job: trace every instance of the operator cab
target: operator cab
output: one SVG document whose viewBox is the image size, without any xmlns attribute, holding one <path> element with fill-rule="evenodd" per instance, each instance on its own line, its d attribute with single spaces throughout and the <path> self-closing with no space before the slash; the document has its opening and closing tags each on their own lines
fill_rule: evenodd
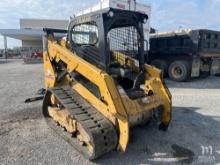
<svg viewBox="0 0 220 165">
<path fill-rule="evenodd" d="M 98 12 L 94 12 L 87 15 L 80 16 L 73 19 L 69 26 L 68 39 L 70 44 L 71 50 L 87 61 L 106 71 L 108 74 L 112 75 L 118 83 L 120 85 L 126 90 L 133 89 L 138 87 L 139 89 L 140 84 L 143 84 L 144 76 L 144 42 L 143 23 L 146 23 L 148 19 L 147 15 L 138 12 L 114 9 L 110 8 Z M 130 66 L 128 60 L 130 58 L 135 59 L 136 70 Z"/>
</svg>

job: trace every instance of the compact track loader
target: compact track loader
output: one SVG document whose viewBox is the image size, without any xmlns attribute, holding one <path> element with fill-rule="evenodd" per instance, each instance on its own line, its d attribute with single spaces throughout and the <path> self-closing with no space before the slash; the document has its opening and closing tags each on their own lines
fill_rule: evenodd
<svg viewBox="0 0 220 165">
<path fill-rule="evenodd" d="M 44 64 L 45 80 L 46 92 L 43 103 L 43 114 L 49 126 L 87 158 L 91 160 L 97 158 L 106 153 L 116 148 L 121 151 L 125 151 L 128 145 L 130 128 L 142 124 L 147 123 L 153 116 L 157 118 L 159 122 L 159 128 L 163 130 L 167 129 L 171 119 L 171 95 L 162 80 L 160 71 L 153 67 L 145 64 L 144 56 L 145 52 L 144 48 L 145 42 L 143 34 L 143 24 L 147 22 L 148 16 L 138 12 L 119 10 L 109 8 L 104 10 L 73 18 L 70 23 L 67 31 L 55 29 L 44 29 L 47 34 L 47 38 L 45 41 Z M 63 33 L 67 33 L 67 37 L 59 39 Z"/>
</svg>

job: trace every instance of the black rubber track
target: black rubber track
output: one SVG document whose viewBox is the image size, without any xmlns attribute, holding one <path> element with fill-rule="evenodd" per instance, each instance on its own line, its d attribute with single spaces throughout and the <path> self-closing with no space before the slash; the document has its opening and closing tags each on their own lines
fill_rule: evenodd
<svg viewBox="0 0 220 165">
<path fill-rule="evenodd" d="M 118 141 L 117 133 L 115 128 L 112 123 L 93 107 L 83 98 L 75 91 L 71 88 L 67 86 L 63 87 L 59 87 L 48 89 L 45 95 L 43 102 L 43 114 L 49 126 L 58 134 L 88 159 L 93 160 L 110 151 L 116 148 Z M 86 146 L 81 146 L 78 142 L 76 138 L 69 133 L 64 131 L 61 126 L 57 126 L 53 119 L 49 116 L 48 111 L 48 106 L 51 106 L 51 95 L 54 95 L 58 101 L 62 104 L 62 106 L 68 110 L 72 116 L 76 119 L 78 123 L 80 123 L 89 136 L 90 136 L 91 142 L 94 148 L 93 153 L 89 152 Z"/>
</svg>

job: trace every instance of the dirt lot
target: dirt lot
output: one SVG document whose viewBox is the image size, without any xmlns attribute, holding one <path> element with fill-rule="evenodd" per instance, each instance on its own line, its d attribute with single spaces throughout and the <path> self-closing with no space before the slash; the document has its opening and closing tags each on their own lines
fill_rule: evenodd
<svg viewBox="0 0 220 165">
<path fill-rule="evenodd" d="M 81 156 L 70 146 L 52 131 L 48 127 L 41 115 L 41 101 L 29 104 L 23 103 L 26 98 L 34 95 L 38 89 L 43 88 L 43 70 L 41 64 L 31 65 L 24 65 L 20 60 L 14 60 L 7 63 L 0 62 L 0 149 L 0 164 L 93 164 L 185 164 L 215 164 L 220 163 L 220 77 L 209 77 L 205 79 L 197 79 L 187 83 L 178 83 L 166 80 L 167 84 L 170 89 L 173 96 L 173 120 L 168 132 L 160 132 L 154 123 L 144 127 L 139 127 L 132 130 L 130 144 L 126 153 L 122 154 L 115 151 L 104 156 L 100 159 L 90 163 Z"/>
</svg>

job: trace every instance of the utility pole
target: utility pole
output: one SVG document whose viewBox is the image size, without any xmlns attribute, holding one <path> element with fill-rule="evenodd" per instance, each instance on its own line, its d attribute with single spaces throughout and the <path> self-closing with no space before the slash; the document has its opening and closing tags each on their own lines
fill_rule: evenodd
<svg viewBox="0 0 220 165">
<path fill-rule="evenodd" d="M 8 37 L 4 36 L 4 55 L 7 62 L 8 49 L 7 46 L 7 38 Z"/>
</svg>

